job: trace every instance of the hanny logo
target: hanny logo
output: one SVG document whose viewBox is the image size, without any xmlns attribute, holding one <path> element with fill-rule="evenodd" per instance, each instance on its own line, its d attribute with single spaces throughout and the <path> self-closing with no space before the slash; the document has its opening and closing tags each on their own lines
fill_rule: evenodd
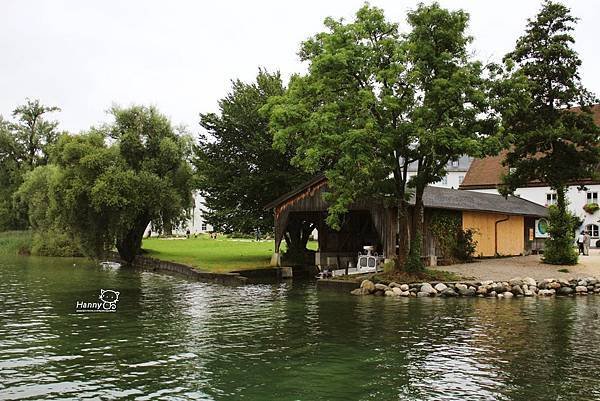
<svg viewBox="0 0 600 401">
<path fill-rule="evenodd" d="M 78 301 L 76 303 L 76 312 L 116 312 L 117 308 L 117 303 L 119 299 L 120 292 L 113 290 L 107 289 L 107 290 L 101 288 L 99 298 L 98 296 L 99 301 L 92 302 Z"/>
</svg>

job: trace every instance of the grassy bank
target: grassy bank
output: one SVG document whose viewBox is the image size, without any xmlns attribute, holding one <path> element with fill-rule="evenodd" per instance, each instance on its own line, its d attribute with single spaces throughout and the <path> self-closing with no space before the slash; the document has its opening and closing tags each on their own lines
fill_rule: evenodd
<svg viewBox="0 0 600 401">
<path fill-rule="evenodd" d="M 246 269 L 264 268 L 269 267 L 270 259 L 274 249 L 274 244 L 272 240 L 258 242 L 246 239 L 231 239 L 227 238 L 211 239 L 204 235 L 197 238 L 183 239 L 160 239 L 156 238 L 144 239 L 142 246 L 149 256 L 164 260 L 182 263 L 204 270 L 218 272 L 223 272 Z"/>
<path fill-rule="evenodd" d="M 32 233 L 29 231 L 8 231 L 6 232 L 0 232 L 0 255 L 8 255 L 12 256 L 21 255 L 27 255 L 30 253 L 32 244 Z"/>
</svg>

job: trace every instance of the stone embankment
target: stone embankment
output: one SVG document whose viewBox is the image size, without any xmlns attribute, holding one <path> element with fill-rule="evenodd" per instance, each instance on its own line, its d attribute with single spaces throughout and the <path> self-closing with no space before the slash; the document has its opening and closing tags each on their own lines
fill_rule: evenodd
<svg viewBox="0 0 600 401">
<path fill-rule="evenodd" d="M 455 283 L 423 283 L 401 284 L 393 282 L 386 284 L 373 282 L 369 280 L 362 280 L 360 287 L 350 292 L 354 295 L 374 295 L 396 297 L 481 297 L 500 298 L 546 296 L 566 296 L 596 294 L 600 293 L 600 280 L 593 277 L 567 280 L 563 279 L 546 279 L 538 281 L 528 277 L 526 278 L 514 278 L 508 281 L 490 281 Z"/>
</svg>

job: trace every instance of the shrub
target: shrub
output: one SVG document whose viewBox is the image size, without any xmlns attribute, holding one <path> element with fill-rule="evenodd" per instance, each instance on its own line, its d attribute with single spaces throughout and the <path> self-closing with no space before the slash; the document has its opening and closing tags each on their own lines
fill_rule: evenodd
<svg viewBox="0 0 600 401">
<path fill-rule="evenodd" d="M 11 256 L 22 255 L 26 255 L 30 254 L 31 248 L 32 235 L 30 231 L 9 231 L 0 233 L 0 255 L 7 255 Z"/>
<path fill-rule="evenodd" d="M 440 249 L 441 256 L 450 263 L 457 261 L 469 261 L 473 259 L 476 249 L 477 243 L 474 239 L 475 231 L 470 229 L 463 230 L 460 214 L 446 211 L 436 211 L 432 217 L 430 227 Z"/>
<path fill-rule="evenodd" d="M 73 257 L 78 256 L 83 256 L 79 242 L 71 235 L 64 231 L 54 228 L 46 230 L 39 230 L 35 232 L 32 239 L 31 254 L 38 256 Z"/>
<path fill-rule="evenodd" d="M 545 240 L 544 249 L 544 255 L 543 259 L 544 263 L 560 265 L 573 265 L 578 263 L 578 254 L 574 247 L 574 235 L 573 216 L 567 211 L 562 213 L 555 205 L 549 206 L 548 228 L 549 238 Z"/>
<path fill-rule="evenodd" d="M 598 209 L 599 211 L 600 207 L 597 203 L 589 203 L 583 206 L 584 211 L 588 213 L 589 214 L 594 214 Z"/>
</svg>

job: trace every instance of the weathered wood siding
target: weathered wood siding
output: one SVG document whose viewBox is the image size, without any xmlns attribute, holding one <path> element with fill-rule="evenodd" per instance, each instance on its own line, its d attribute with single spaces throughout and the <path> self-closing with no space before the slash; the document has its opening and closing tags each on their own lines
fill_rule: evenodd
<svg viewBox="0 0 600 401">
<path fill-rule="evenodd" d="M 500 255 L 520 255 L 524 253 L 525 249 L 524 232 L 525 232 L 524 217 L 482 212 L 463 211 L 463 229 L 469 229 L 477 230 L 473 238 L 478 242 L 475 256 L 495 256 L 497 243 L 497 253 Z M 496 226 L 497 228 L 497 239 L 496 236 Z"/>
</svg>

